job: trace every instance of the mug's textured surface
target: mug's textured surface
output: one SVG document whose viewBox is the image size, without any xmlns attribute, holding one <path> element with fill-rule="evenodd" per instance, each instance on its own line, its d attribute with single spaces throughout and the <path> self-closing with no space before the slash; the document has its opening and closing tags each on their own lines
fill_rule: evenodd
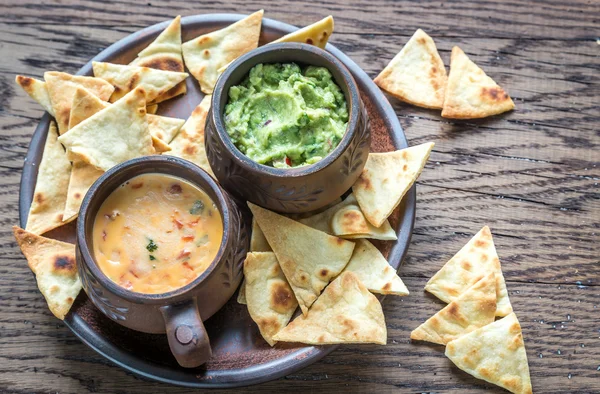
<svg viewBox="0 0 600 394">
<path fill-rule="evenodd" d="M 355 81 L 344 65 L 332 55 L 314 46 L 294 43 L 266 45 L 239 58 L 227 68 L 218 81 L 213 95 L 211 108 L 205 130 L 205 143 L 208 160 L 218 180 L 223 187 L 244 199 L 275 211 L 290 213 L 308 212 L 322 207 L 339 197 L 350 188 L 360 174 L 368 156 L 370 141 L 370 122 Z M 320 161 L 312 165 L 288 169 L 279 169 L 259 164 L 249 159 L 234 146 L 229 137 L 222 120 L 223 111 L 228 98 L 229 88 L 242 80 L 254 65 L 273 62 L 293 62 L 321 66 L 328 68 L 345 95 L 349 110 L 349 119 L 346 133 L 336 149 Z"/>
</svg>

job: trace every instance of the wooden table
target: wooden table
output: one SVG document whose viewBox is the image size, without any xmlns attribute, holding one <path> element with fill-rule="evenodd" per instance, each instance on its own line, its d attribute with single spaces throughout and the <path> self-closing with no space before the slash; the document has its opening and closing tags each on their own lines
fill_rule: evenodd
<svg viewBox="0 0 600 394">
<path fill-rule="evenodd" d="M 516 111 L 486 120 L 456 121 L 441 118 L 439 111 L 423 110 L 390 98 L 411 145 L 434 140 L 436 147 L 418 184 L 417 217 L 409 253 L 400 272 L 412 295 L 406 298 L 388 297 L 384 305 L 388 330 L 388 346 L 344 346 L 316 364 L 280 380 L 252 388 L 248 391 L 375 392 L 504 392 L 459 370 L 443 356 L 443 347 L 410 342 L 409 332 L 442 307 L 442 303 L 422 291 L 426 280 L 486 223 L 492 228 L 513 305 L 523 328 L 535 392 L 600 393 L 600 38 L 600 3 L 596 0 L 558 1 L 437 1 L 433 2 L 368 0 L 353 3 L 337 0 L 307 4 L 283 0 L 274 5 L 266 1 L 203 2 L 171 0 L 162 2 L 122 0 L 114 2 L 5 0 L 0 3 L 0 244 L 0 392 L 123 393 L 184 392 L 188 390 L 145 381 L 121 370 L 86 347 L 59 321 L 52 317 L 12 236 L 11 226 L 18 223 L 18 194 L 22 163 L 33 131 L 43 112 L 13 81 L 16 73 L 40 77 L 46 69 L 74 72 L 102 49 L 132 32 L 180 14 L 232 12 L 247 13 L 265 7 L 265 16 L 302 26 L 333 13 L 337 27 L 331 41 L 374 77 L 420 26 L 433 37 L 447 66 L 452 46 L 457 45 L 513 96 Z"/>
</svg>

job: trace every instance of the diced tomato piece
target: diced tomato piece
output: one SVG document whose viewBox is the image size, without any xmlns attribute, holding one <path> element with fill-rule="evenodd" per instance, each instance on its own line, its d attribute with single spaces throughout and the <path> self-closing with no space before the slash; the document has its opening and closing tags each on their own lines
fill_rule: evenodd
<svg viewBox="0 0 600 394">
<path fill-rule="evenodd" d="M 285 162 L 288 166 L 292 166 L 292 162 L 290 158 L 286 156 L 285 158 Z"/>
<path fill-rule="evenodd" d="M 177 219 L 173 217 L 173 221 L 176 226 L 178 229 L 182 229 L 184 225 L 182 222 Z"/>
<path fill-rule="evenodd" d="M 184 258 L 189 257 L 191 253 L 188 249 L 184 248 L 179 254 L 177 257 L 178 260 Z"/>
<path fill-rule="evenodd" d="M 195 238 L 195 236 L 193 235 L 186 235 L 180 238 L 185 242 L 189 242 L 194 240 Z"/>
</svg>

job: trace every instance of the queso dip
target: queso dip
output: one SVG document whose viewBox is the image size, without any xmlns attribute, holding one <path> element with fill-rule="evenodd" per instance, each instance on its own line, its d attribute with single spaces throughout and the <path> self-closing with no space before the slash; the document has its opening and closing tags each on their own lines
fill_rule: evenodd
<svg viewBox="0 0 600 394">
<path fill-rule="evenodd" d="M 206 193 L 185 180 L 165 174 L 150 173 L 137 176 L 126 182 L 113 191 L 103 203 L 96 217 L 93 230 L 93 250 L 99 268 L 114 282 L 128 290 L 140 293 L 157 294 L 175 290 L 191 282 L 207 269 L 218 252 L 222 240 L 223 224 L 219 211 Z"/>
</svg>

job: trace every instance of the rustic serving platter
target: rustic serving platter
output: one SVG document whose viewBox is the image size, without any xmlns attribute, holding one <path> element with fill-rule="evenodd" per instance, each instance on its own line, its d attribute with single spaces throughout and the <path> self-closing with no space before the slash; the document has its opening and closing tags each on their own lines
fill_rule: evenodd
<svg viewBox="0 0 600 394">
<path fill-rule="evenodd" d="M 64 322 L 84 343 L 117 365 L 142 377 L 177 385 L 201 388 L 221 388 L 254 384 L 282 377 L 317 361 L 333 351 L 337 346 L 306 346 L 280 343 L 272 348 L 264 341 L 248 313 L 245 305 L 237 304 L 235 294 L 222 309 L 205 323 L 211 342 L 214 357 L 200 368 L 186 369 L 179 366 L 170 352 L 166 336 L 140 333 L 120 326 L 107 318 L 91 304 L 85 293 L 81 292 Z M 359 87 L 371 121 L 371 152 L 383 152 L 407 147 L 407 142 L 397 117 L 386 98 L 363 70 L 333 45 L 328 44 L 326 49 L 341 60 L 353 75 Z M 398 234 L 398 241 L 373 241 L 394 268 L 398 269 L 408 249 L 415 217 L 416 193 L 413 186 L 390 218 L 390 222 Z M 19 210 L 21 226 L 25 227 L 36 181 L 38 168 L 51 118 L 47 113 L 41 120 L 33 135 L 25 161 L 21 181 Z M 171 22 L 167 21 L 139 31 L 115 43 L 100 53 L 92 60 L 127 64 Z M 183 42 L 199 35 L 222 28 L 241 19 L 244 15 L 226 14 L 206 14 L 181 18 Z M 160 104 L 158 114 L 186 119 L 203 97 L 196 81 L 190 76 L 187 80 L 187 94 Z M 259 45 L 263 45 L 297 29 L 291 25 L 264 18 Z M 71 223 L 44 235 L 70 242 L 75 240 L 75 224 Z M 92 76 L 92 61 L 90 61 L 76 74 Z"/>
</svg>

